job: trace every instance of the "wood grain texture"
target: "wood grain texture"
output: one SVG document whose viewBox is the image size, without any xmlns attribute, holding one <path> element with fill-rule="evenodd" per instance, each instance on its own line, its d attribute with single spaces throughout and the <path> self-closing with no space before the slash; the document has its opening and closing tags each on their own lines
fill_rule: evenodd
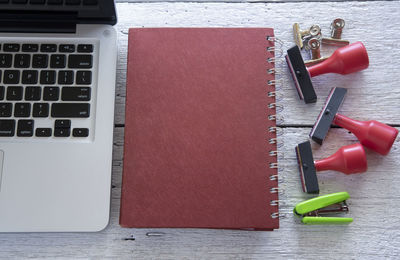
<svg viewBox="0 0 400 260">
<path fill-rule="evenodd" d="M 400 2 L 353 2 L 341 3 L 332 3 L 232 4 L 214 4 L 186 3 L 118 4 L 119 20 L 119 57 L 117 77 L 116 122 L 114 141 L 111 217 L 109 226 L 100 233 L 0 234 L 0 259 L 41 258 L 57 258 L 74 259 L 83 258 L 100 259 L 104 258 L 123 259 L 270 259 L 396 259 L 400 254 L 400 210 L 397 206 L 400 201 L 400 176 L 398 172 L 400 165 L 400 143 L 398 139 L 387 157 L 367 151 L 369 169 L 367 173 L 347 176 L 336 172 L 324 172 L 319 175 L 321 194 L 346 190 L 351 194 L 349 215 L 356 220 L 350 226 L 304 226 L 291 213 L 295 204 L 308 198 L 301 190 L 294 148 L 296 144 L 306 140 L 310 129 L 330 88 L 334 86 L 349 86 L 349 93 L 342 109 L 344 114 L 361 119 L 372 118 L 399 125 L 399 98 L 400 90 L 397 83 L 399 60 L 400 37 L 396 30 L 400 24 L 398 16 Z M 277 63 L 283 79 L 281 87 L 279 104 L 286 108 L 280 113 L 284 118 L 281 125 L 297 125 L 301 127 L 284 127 L 280 129 L 279 148 L 280 175 L 284 181 L 280 186 L 286 191 L 281 197 L 280 211 L 287 215 L 281 222 L 281 228 L 273 232 L 256 232 L 225 230 L 191 229 L 122 229 L 118 224 L 123 152 L 123 133 L 126 66 L 127 32 L 129 27 L 190 26 L 194 27 L 211 26 L 243 27 L 248 26 L 254 27 L 269 26 L 275 27 L 277 36 L 285 41 L 285 48 L 291 45 L 291 26 L 296 20 L 307 26 L 318 20 L 325 32 L 331 20 L 342 16 L 348 22 L 343 36 L 351 41 L 362 40 L 368 48 L 371 62 L 370 68 L 364 72 L 344 77 L 329 75 L 315 80 L 320 98 L 316 105 L 307 106 L 301 103 L 288 77 L 286 66 L 282 60 Z M 322 158 L 335 152 L 340 146 L 357 142 L 353 135 L 342 129 L 332 129 L 322 147 L 313 144 L 315 159 Z"/>
<path fill-rule="evenodd" d="M 293 45 L 292 34 L 292 24 L 299 21 L 304 28 L 314 23 L 319 23 L 323 33 L 328 34 L 331 21 L 335 18 L 340 17 L 346 20 L 346 26 L 343 33 L 343 38 L 352 41 L 362 41 L 368 50 L 370 61 L 370 67 L 364 71 L 344 76 L 335 74 L 324 75 L 314 78 L 313 82 L 319 99 L 316 104 L 305 104 L 299 99 L 283 57 L 278 58 L 277 68 L 281 81 L 279 87 L 281 87 L 279 104 L 284 106 L 284 110 L 280 114 L 285 120 L 278 122 L 283 125 L 312 125 L 324 103 L 327 95 L 332 87 L 348 87 L 348 93 L 345 101 L 341 109 L 342 113 L 350 117 L 363 120 L 372 119 L 379 119 L 385 123 L 400 124 L 400 104 L 398 100 L 400 89 L 397 82 L 400 60 L 394 57 L 400 56 L 400 35 L 397 31 L 400 26 L 400 20 L 397 13 L 400 8 L 400 2 L 368 2 L 296 3 L 258 4 L 242 3 L 238 4 L 190 3 L 118 4 L 119 22 L 117 28 L 119 32 L 119 55 L 117 97 L 116 104 L 116 124 L 123 124 L 124 120 L 125 72 L 126 65 L 127 35 L 129 27 L 274 27 L 276 36 L 284 41 L 283 50 L 287 49 Z M 333 48 L 323 48 L 322 53 L 328 55 L 333 52 Z M 292 15 L 288 15 L 288 10 L 293 10 Z"/>
<path fill-rule="evenodd" d="M 281 259 L 305 258 L 310 259 L 381 259 L 396 258 L 400 253 L 400 221 L 398 217 L 400 210 L 396 205 L 400 202 L 400 177 L 396 171 L 400 166 L 400 141 L 396 142 L 391 153 L 385 157 L 367 151 L 369 169 L 367 173 L 349 176 L 335 172 L 324 172 L 319 175 L 319 181 L 322 194 L 347 190 L 351 196 L 348 202 L 350 209 L 349 215 L 356 220 L 348 226 L 307 226 L 300 224 L 298 219 L 291 213 L 295 204 L 309 198 L 301 190 L 294 148 L 296 144 L 305 140 L 310 128 L 282 128 L 280 139 L 280 175 L 285 181 L 279 185 L 286 191 L 281 197 L 282 204 L 279 210 L 287 215 L 281 222 L 281 229 L 271 232 L 255 232 L 228 230 L 190 229 L 122 229 L 118 224 L 123 142 L 123 128 L 117 127 L 115 133 L 112 202 L 110 225 L 100 233 L 0 234 L 0 257 L 14 258 L 29 257 L 35 258 L 50 257 L 73 258 L 85 257 L 96 258 L 141 259 L 266 259 L 270 257 Z M 323 147 L 313 146 L 316 160 L 330 155 L 343 145 L 354 143 L 356 138 L 342 129 L 332 129 Z"/>
</svg>

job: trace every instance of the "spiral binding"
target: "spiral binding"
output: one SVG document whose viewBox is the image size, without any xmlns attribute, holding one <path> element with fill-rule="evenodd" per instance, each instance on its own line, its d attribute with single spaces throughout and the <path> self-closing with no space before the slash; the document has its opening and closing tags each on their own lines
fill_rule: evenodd
<svg viewBox="0 0 400 260">
<path fill-rule="evenodd" d="M 281 218 L 279 219 L 284 218 L 287 216 L 285 215 L 287 214 L 276 212 L 271 214 L 271 218 L 275 219 L 276 218 Z"/>
<path fill-rule="evenodd" d="M 268 110 L 273 110 L 274 114 L 268 113 L 267 120 L 276 121 L 283 120 L 283 117 L 275 115 L 280 112 L 284 109 L 284 107 L 276 103 L 277 89 L 277 85 L 283 81 L 275 78 L 277 74 L 276 65 L 272 68 L 267 69 L 266 73 L 269 75 L 273 75 L 274 79 L 268 80 L 266 85 L 268 90 L 267 97 L 273 99 L 273 102 L 270 102 L 267 107 Z M 267 41 L 274 42 L 274 46 L 267 47 L 266 51 L 274 55 L 265 60 L 270 64 L 274 64 L 279 60 L 275 57 L 281 57 L 283 54 L 283 41 L 275 37 L 271 36 L 267 36 L 266 39 Z M 268 191 L 273 194 L 282 195 L 284 191 L 277 185 L 284 180 L 278 176 L 278 162 L 273 162 L 269 164 L 269 169 L 276 169 L 269 177 L 269 181 L 275 182 L 277 184 L 273 187 Z M 280 128 L 275 126 L 267 128 L 267 131 L 274 134 L 274 137 L 269 139 L 268 143 L 275 146 L 276 149 L 268 151 L 269 156 L 278 158 L 280 154 L 277 149 L 278 147 L 278 142 L 277 137 L 282 134 L 282 131 L 279 131 Z M 277 212 L 272 212 L 271 217 L 272 219 L 281 218 L 285 215 L 278 212 L 280 201 L 279 203 L 279 199 L 270 200 L 269 205 L 276 208 Z"/>
<path fill-rule="evenodd" d="M 283 133 L 281 129 L 282 128 L 274 127 L 269 127 L 268 130 L 269 131 L 267 132 L 276 133 L 276 136 L 281 136 Z"/>
<path fill-rule="evenodd" d="M 283 183 L 284 181 L 283 177 L 282 176 L 278 178 L 278 175 L 276 174 L 274 175 L 270 175 L 270 178 L 268 178 L 272 181 L 277 181 L 279 183 Z"/>
<path fill-rule="evenodd" d="M 267 47 L 266 50 L 270 52 L 275 52 L 275 54 L 277 57 L 281 57 L 283 54 L 283 49 L 281 47 L 277 48 L 274 46 L 272 47 Z M 277 56 L 276 51 L 278 51 L 278 55 Z"/>
</svg>

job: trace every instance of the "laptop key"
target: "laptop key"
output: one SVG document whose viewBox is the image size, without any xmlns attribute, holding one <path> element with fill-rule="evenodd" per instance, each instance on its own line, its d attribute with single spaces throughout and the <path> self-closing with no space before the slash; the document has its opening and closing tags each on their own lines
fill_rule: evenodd
<svg viewBox="0 0 400 260">
<path fill-rule="evenodd" d="M 17 136 L 20 137 L 31 137 L 33 136 L 33 132 L 34 122 L 33 120 L 20 120 L 18 121 L 17 132 Z"/>
<path fill-rule="evenodd" d="M 92 68 L 92 55 L 70 55 L 68 59 L 68 67 L 71 68 Z"/>
<path fill-rule="evenodd" d="M 62 90 L 61 100 L 64 101 L 89 101 L 91 97 L 91 88 L 89 87 L 63 87 Z"/>
<path fill-rule="evenodd" d="M 34 68 L 47 68 L 48 64 L 48 55 L 36 54 L 37 55 L 33 55 L 32 66 Z"/>
<path fill-rule="evenodd" d="M 5 70 L 4 72 L 4 76 L 3 83 L 6 84 L 19 84 L 20 78 L 20 71 L 16 70 Z"/>
<path fill-rule="evenodd" d="M 76 84 L 81 85 L 90 85 L 92 82 L 92 72 L 90 71 L 78 71 L 76 75 Z"/>
<path fill-rule="evenodd" d="M 89 129 L 87 128 L 74 128 L 73 130 L 73 134 L 71 134 L 75 137 L 88 137 L 89 133 Z"/>
<path fill-rule="evenodd" d="M 55 126 L 53 127 L 58 128 L 70 128 L 71 126 L 71 120 L 55 120 Z"/>
<path fill-rule="evenodd" d="M 4 44 L 3 45 L 3 51 L 8 52 L 18 52 L 20 50 L 20 46 L 19 44 L 11 43 L 6 43 Z"/>
<path fill-rule="evenodd" d="M 70 135 L 70 128 L 55 128 L 54 131 L 54 136 L 57 137 L 69 137 Z"/>
<path fill-rule="evenodd" d="M 29 117 L 30 115 L 31 108 L 31 104 L 29 103 L 15 103 L 14 108 L 14 117 Z"/>
<path fill-rule="evenodd" d="M 22 52 L 36 52 L 40 49 L 39 48 L 38 44 L 23 44 L 22 47 Z M 36 0 L 32 0 L 30 1 L 32 4 L 32 1 L 38 1 Z M 39 0 L 41 1 L 43 0 Z"/>
<path fill-rule="evenodd" d="M 51 107 L 51 116 L 54 118 L 88 118 L 90 115 L 90 104 L 84 103 L 53 103 Z"/>
<path fill-rule="evenodd" d="M 77 51 L 81 53 L 92 53 L 93 51 L 93 45 L 91 44 L 79 44 L 77 48 Z"/>
<path fill-rule="evenodd" d="M 0 103 L 0 117 L 11 117 L 12 113 L 12 103 Z"/>
<path fill-rule="evenodd" d="M 56 52 L 57 50 L 57 45 L 55 44 L 42 44 L 40 49 L 42 53 L 43 52 Z"/>
<path fill-rule="evenodd" d="M 48 117 L 49 113 L 49 104 L 47 103 L 34 103 L 33 108 L 33 117 Z"/>
<path fill-rule="evenodd" d="M 10 68 L 12 64 L 12 55 L 10 54 L 0 54 L 0 68 Z"/>
<path fill-rule="evenodd" d="M 26 54 L 16 54 L 14 58 L 14 67 L 17 68 L 28 68 L 30 65 L 30 55 Z"/>
<path fill-rule="evenodd" d="M 63 44 L 59 46 L 59 52 L 66 53 L 71 53 L 75 51 L 75 45 L 71 44 Z"/>
<path fill-rule="evenodd" d="M 50 85 L 54 84 L 56 80 L 55 81 L 56 75 L 56 71 L 42 70 L 40 74 L 40 84 L 46 85 Z"/>
<path fill-rule="evenodd" d="M 24 70 L 22 74 L 22 84 L 32 85 L 33 84 L 37 84 L 38 80 L 38 71 L 32 70 Z"/>
<path fill-rule="evenodd" d="M 59 92 L 60 92 L 58 87 L 45 87 L 43 93 L 43 100 L 46 101 L 57 101 L 59 98 Z"/>
<path fill-rule="evenodd" d="M 52 132 L 52 129 L 50 128 L 36 128 L 35 135 L 38 137 L 47 137 L 51 136 Z"/>
<path fill-rule="evenodd" d="M 0 86 L 0 100 L 3 100 L 4 99 L 5 87 L 4 86 Z"/>
<path fill-rule="evenodd" d="M 19 86 L 14 86 L 16 87 L 8 87 L 7 90 L 7 94 L 6 96 L 7 100 L 12 101 L 17 101 L 22 100 L 23 92 L 23 88 Z"/>
<path fill-rule="evenodd" d="M 66 57 L 65 55 L 61 55 L 57 54 L 55 55 L 51 55 L 50 62 L 50 68 L 65 68 L 66 64 Z"/>
<path fill-rule="evenodd" d="M 59 71 L 58 76 L 58 84 L 61 85 L 69 85 L 73 84 L 74 76 L 74 71 L 70 70 L 72 71 Z"/>
<path fill-rule="evenodd" d="M 0 136 L 5 137 L 11 137 L 15 135 L 15 124 L 16 124 L 15 120 L 6 120 L 2 119 L 4 120 L 0 120 Z"/>
<path fill-rule="evenodd" d="M 37 101 L 41 99 L 41 88 L 39 87 L 26 87 L 25 90 L 25 100 L 28 101 Z"/>
</svg>

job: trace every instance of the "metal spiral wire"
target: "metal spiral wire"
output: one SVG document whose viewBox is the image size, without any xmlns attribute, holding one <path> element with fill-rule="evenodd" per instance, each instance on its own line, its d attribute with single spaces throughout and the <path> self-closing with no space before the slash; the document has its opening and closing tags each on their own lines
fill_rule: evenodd
<svg viewBox="0 0 400 260">
<path fill-rule="evenodd" d="M 274 57 L 268 57 L 266 61 L 272 66 L 266 70 L 267 75 L 271 75 L 275 77 L 268 80 L 266 84 L 268 90 L 267 97 L 273 99 L 273 101 L 268 103 L 267 109 L 273 110 L 273 115 L 271 112 L 267 112 L 267 119 L 271 121 L 275 121 L 274 126 L 268 127 L 267 131 L 275 136 L 269 139 L 268 138 L 268 143 L 277 148 L 272 150 L 268 151 L 268 155 L 275 158 L 275 162 L 269 163 L 269 168 L 274 169 L 269 176 L 268 183 L 274 183 L 274 187 L 270 188 L 269 191 L 272 194 L 276 194 L 273 199 L 269 201 L 269 206 L 276 207 L 277 211 L 271 214 L 271 218 L 275 219 L 277 218 L 281 218 L 283 215 L 278 212 L 280 202 L 279 201 L 278 196 L 284 193 L 282 189 L 277 186 L 284 180 L 278 176 L 278 167 L 277 158 L 281 153 L 276 149 L 279 147 L 277 137 L 281 135 L 283 131 L 278 131 L 279 129 L 276 125 L 277 121 L 283 120 L 283 117 L 275 115 L 277 112 L 281 112 L 284 107 L 276 103 L 278 84 L 281 85 L 282 83 L 282 79 L 275 79 L 277 72 L 275 63 L 279 60 L 277 59 L 283 55 L 283 41 L 275 37 L 271 36 L 267 36 L 266 39 L 267 41 L 274 42 L 274 45 L 266 48 L 266 51 L 271 53 Z"/>
</svg>

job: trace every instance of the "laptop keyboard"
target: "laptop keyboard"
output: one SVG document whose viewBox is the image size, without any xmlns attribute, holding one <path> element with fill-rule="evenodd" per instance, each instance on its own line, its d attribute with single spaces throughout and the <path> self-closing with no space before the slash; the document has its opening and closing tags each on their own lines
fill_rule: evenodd
<svg viewBox="0 0 400 260">
<path fill-rule="evenodd" d="M 69 43 L 61 44 L 47 43 L 43 44 L 35 43 L 21 43 L 5 42 L 0 44 L 0 137 L 9 137 L 68 138 L 84 138 L 89 136 L 91 128 L 91 107 L 95 44 L 73 44 Z"/>
</svg>

